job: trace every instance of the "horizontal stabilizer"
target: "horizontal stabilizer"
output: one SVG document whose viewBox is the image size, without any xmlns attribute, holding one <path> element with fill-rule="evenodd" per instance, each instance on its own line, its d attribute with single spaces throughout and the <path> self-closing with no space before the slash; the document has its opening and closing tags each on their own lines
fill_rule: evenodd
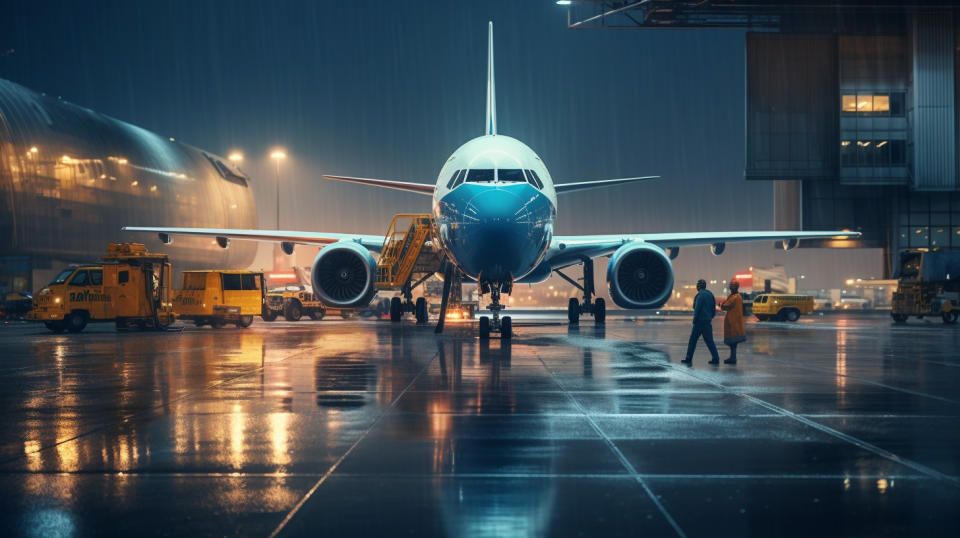
<svg viewBox="0 0 960 538">
<path fill-rule="evenodd" d="M 643 176 L 641 177 L 636 177 L 601 180 L 578 182 L 553 185 L 557 194 L 562 193 L 583 190 L 608 187 L 625 183 L 650 180 L 659 178 L 661 176 Z"/>
<path fill-rule="evenodd" d="M 435 189 L 434 185 L 410 182 L 376 179 L 329 175 L 323 175 L 324 179 L 362 184 L 383 188 L 387 188 L 428 195 L 433 195 Z"/>
</svg>

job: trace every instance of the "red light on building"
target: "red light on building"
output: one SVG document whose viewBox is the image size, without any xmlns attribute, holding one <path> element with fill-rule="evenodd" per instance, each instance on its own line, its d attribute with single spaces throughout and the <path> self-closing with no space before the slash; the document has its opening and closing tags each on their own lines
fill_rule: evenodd
<svg viewBox="0 0 960 538">
<path fill-rule="evenodd" d="M 734 280 L 752 280 L 753 276 L 751 273 L 744 273 L 742 274 L 738 274 L 734 276 Z"/>
</svg>

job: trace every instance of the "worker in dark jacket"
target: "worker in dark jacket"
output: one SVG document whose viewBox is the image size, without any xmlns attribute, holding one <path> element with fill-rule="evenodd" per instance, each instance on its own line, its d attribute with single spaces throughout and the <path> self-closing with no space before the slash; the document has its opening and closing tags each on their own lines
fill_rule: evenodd
<svg viewBox="0 0 960 538">
<path fill-rule="evenodd" d="M 713 339 L 712 326 L 712 320 L 716 313 L 716 300 L 713 294 L 707 289 L 705 280 L 700 279 L 696 285 L 698 292 L 694 301 L 694 307 L 693 326 L 686 353 L 686 358 L 680 362 L 691 364 L 698 339 L 702 336 L 712 356 L 711 364 L 717 365 L 720 361 L 719 355 Z"/>
</svg>

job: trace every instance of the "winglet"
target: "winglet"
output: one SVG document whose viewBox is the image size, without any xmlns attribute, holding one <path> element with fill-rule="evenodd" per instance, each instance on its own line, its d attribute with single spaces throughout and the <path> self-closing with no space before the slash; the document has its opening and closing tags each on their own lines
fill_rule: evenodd
<svg viewBox="0 0 960 538">
<path fill-rule="evenodd" d="M 496 114 L 494 69 L 493 23 L 490 20 L 488 28 L 488 58 L 486 116 L 486 121 L 485 134 L 490 135 L 497 135 L 496 122 Z"/>
</svg>

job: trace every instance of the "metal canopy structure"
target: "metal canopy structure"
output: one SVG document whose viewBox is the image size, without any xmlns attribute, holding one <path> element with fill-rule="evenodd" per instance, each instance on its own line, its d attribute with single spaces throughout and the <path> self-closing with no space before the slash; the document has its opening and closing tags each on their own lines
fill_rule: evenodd
<svg viewBox="0 0 960 538">
<path fill-rule="evenodd" d="M 665 28 L 737 28 L 755 30 L 780 30 L 785 19 L 792 15 L 796 17 L 832 15 L 837 16 L 861 12 L 884 13 L 902 13 L 906 11 L 940 10 L 955 6 L 955 2 L 943 0 L 930 0 L 915 2 L 896 0 L 865 0 L 786 2 L 769 0 L 572 0 L 568 7 L 568 27 L 572 29 L 642 29 Z"/>
</svg>

